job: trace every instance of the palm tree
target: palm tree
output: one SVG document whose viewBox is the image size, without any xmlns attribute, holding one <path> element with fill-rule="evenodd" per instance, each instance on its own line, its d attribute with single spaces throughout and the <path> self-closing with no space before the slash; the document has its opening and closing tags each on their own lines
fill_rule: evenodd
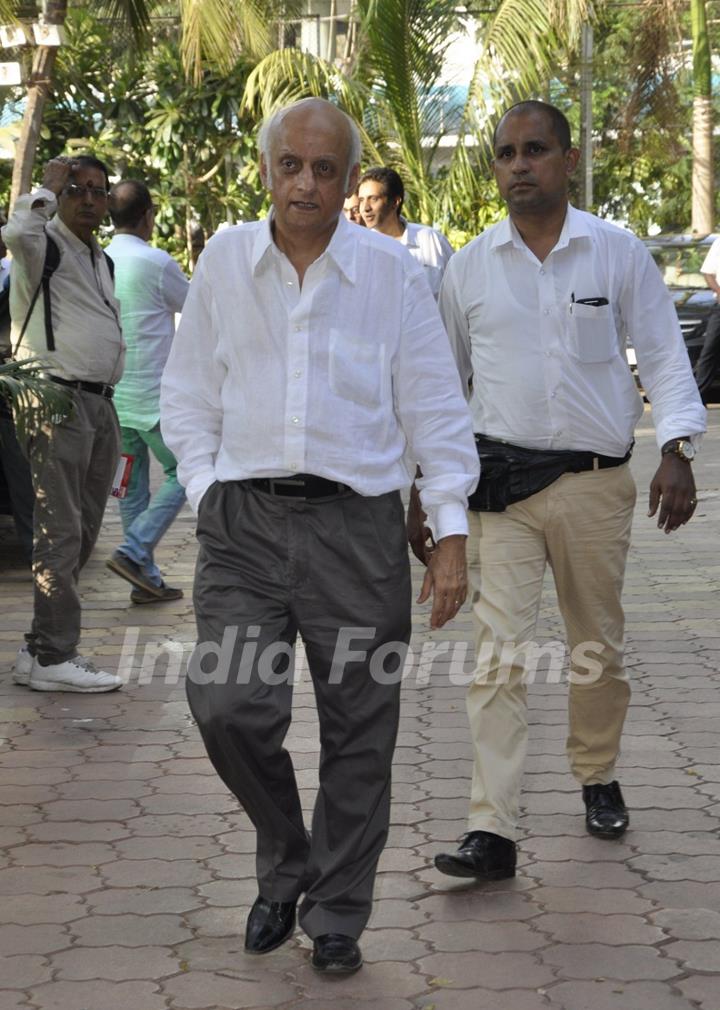
<svg viewBox="0 0 720 1010">
<path fill-rule="evenodd" d="M 445 54 L 454 34 L 468 31 L 467 17 L 458 12 L 456 0 L 357 0 L 353 7 L 358 23 L 356 52 L 344 61 L 344 75 L 333 63 L 290 48 L 273 52 L 260 62 L 249 78 L 244 98 L 245 107 L 263 116 L 282 103 L 310 94 L 331 97 L 363 125 L 366 157 L 398 167 L 405 181 L 413 211 L 423 223 L 447 222 L 460 206 L 466 219 L 482 226 L 478 210 L 487 198 L 486 169 L 489 137 L 499 109 L 508 103 L 541 91 L 557 70 L 558 54 L 578 43 L 582 21 L 592 17 L 601 0 L 499 0 L 480 28 L 481 55 L 471 77 L 465 108 L 455 110 L 451 132 L 458 135 L 449 165 L 438 174 L 440 144 L 443 136 L 442 115 L 447 99 L 440 85 Z"/>
<path fill-rule="evenodd" d="M 692 233 L 698 235 L 707 235 L 713 230 L 714 186 L 712 139 L 713 134 L 711 56 L 708 37 L 705 0 L 691 0 L 692 31 L 693 37 L 693 164 L 692 187 Z"/>
<path fill-rule="evenodd" d="M 130 30 L 135 46 L 141 48 L 151 41 L 151 15 L 158 11 L 169 12 L 179 17 L 182 28 L 182 50 L 186 74 L 196 80 L 201 76 L 203 66 L 213 65 L 223 69 L 231 66 L 241 51 L 258 59 L 270 50 L 268 16 L 276 13 L 279 4 L 270 0 L 243 0 L 242 4 L 229 0 L 177 0 L 173 4 L 160 0 L 97 0 L 95 7 L 97 15 L 105 14 Z M 19 194 L 29 191 L 45 105 L 52 90 L 53 71 L 58 47 L 41 45 L 35 49 L 27 89 L 27 100 L 14 164 L 10 201 L 12 206 Z M 48 23 L 63 26 L 72 0 L 42 0 L 43 18 Z M 0 0 L 0 15 L 4 22 L 15 21 L 19 13 L 27 14 L 28 3 L 17 0 Z"/>
</svg>

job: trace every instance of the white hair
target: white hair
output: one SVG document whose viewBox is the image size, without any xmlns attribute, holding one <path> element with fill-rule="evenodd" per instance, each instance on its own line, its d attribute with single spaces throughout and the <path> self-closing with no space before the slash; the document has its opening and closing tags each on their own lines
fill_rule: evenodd
<svg viewBox="0 0 720 1010">
<path fill-rule="evenodd" d="M 349 134 L 348 157 L 346 175 L 344 185 L 348 186 L 352 168 L 360 162 L 362 151 L 362 142 L 360 132 L 356 123 L 351 117 L 332 103 L 320 98 L 311 97 L 299 100 L 276 110 L 262 121 L 258 135 L 258 149 L 265 163 L 267 185 L 269 189 L 272 184 L 270 149 L 273 136 L 276 130 L 282 123 L 287 114 L 310 103 L 322 102 L 334 109 L 343 117 L 347 125 Z"/>
</svg>

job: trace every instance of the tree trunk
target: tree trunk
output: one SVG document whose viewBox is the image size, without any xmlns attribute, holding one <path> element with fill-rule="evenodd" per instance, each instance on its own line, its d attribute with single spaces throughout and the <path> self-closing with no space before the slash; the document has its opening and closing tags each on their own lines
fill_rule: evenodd
<svg viewBox="0 0 720 1010">
<path fill-rule="evenodd" d="M 42 125 L 44 107 L 51 87 L 53 69 L 57 54 L 57 47 L 37 47 L 34 55 L 31 75 L 27 91 L 27 102 L 23 119 L 21 134 L 17 144 L 11 185 L 10 206 L 11 211 L 18 196 L 30 191 L 33 168 Z"/>
<path fill-rule="evenodd" d="M 705 0 L 691 0 L 693 43 L 693 87 L 694 91 L 693 116 L 692 220 L 692 234 L 697 235 L 707 235 L 713 230 L 714 208 L 714 179 L 712 141 L 713 125 L 711 71 L 711 59 L 707 31 Z"/>
</svg>

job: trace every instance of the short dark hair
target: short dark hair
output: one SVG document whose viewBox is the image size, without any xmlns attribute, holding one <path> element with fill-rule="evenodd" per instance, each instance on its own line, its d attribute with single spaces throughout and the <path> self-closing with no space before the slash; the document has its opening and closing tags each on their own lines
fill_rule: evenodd
<svg viewBox="0 0 720 1010">
<path fill-rule="evenodd" d="M 154 206 L 150 192 L 145 184 L 139 180 L 129 179 L 120 182 L 114 186 L 110 194 L 109 205 L 109 211 L 113 224 L 117 228 L 135 228 L 140 222 L 144 214 Z"/>
<path fill-rule="evenodd" d="M 571 132 L 568 120 L 561 110 L 551 104 L 537 100 L 526 100 L 512 106 L 504 112 L 494 129 L 492 141 L 494 150 L 496 143 L 497 133 L 504 120 L 509 116 L 517 112 L 521 113 L 526 111 L 531 112 L 535 111 L 543 113 L 549 120 L 552 130 L 564 151 L 569 150 L 572 145 Z"/>
<path fill-rule="evenodd" d="M 71 160 L 80 167 L 85 168 L 93 168 L 102 172 L 105 178 L 106 190 L 110 188 L 109 172 L 107 166 L 100 160 L 94 156 L 89 154 L 71 156 Z"/>
<path fill-rule="evenodd" d="M 387 196 L 393 199 L 399 198 L 399 202 L 396 209 L 399 216 L 403 205 L 405 192 L 403 182 L 399 174 L 392 168 L 381 166 L 376 166 L 365 171 L 359 180 L 358 185 L 358 191 L 361 184 L 366 181 L 374 181 L 383 185 Z"/>
</svg>

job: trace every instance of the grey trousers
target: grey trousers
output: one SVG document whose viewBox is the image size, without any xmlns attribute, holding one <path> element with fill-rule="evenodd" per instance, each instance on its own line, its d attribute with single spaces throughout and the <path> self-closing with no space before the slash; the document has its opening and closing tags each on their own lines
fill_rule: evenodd
<svg viewBox="0 0 720 1010">
<path fill-rule="evenodd" d="M 31 633 L 26 636 L 30 652 L 44 665 L 61 663 L 75 656 L 80 638 L 81 606 L 78 591 L 79 572 L 89 557 L 96 542 L 120 453 L 119 425 L 112 401 L 91 392 L 73 391 L 74 409 L 70 417 L 58 424 L 47 424 L 29 439 L 28 448 L 35 496 L 33 562 L 34 592 L 34 614 Z"/>
<path fill-rule="evenodd" d="M 376 866 L 387 837 L 390 806 L 391 764 L 398 724 L 402 653 L 410 638 L 410 579 L 403 507 L 398 493 L 369 498 L 353 494 L 308 502 L 259 492 L 244 482 L 214 483 L 201 500 L 197 532 L 200 547 L 193 590 L 199 640 L 186 679 L 189 703 L 215 768 L 245 809 L 257 832 L 256 866 L 260 894 L 268 900 L 292 902 L 305 893 L 299 912 L 300 925 L 311 938 L 333 931 L 359 937 L 370 914 Z M 299 632 L 304 642 L 318 710 L 320 730 L 319 788 L 309 836 L 305 828 L 292 761 L 283 744 L 291 720 L 292 667 L 287 655 Z"/>
</svg>

